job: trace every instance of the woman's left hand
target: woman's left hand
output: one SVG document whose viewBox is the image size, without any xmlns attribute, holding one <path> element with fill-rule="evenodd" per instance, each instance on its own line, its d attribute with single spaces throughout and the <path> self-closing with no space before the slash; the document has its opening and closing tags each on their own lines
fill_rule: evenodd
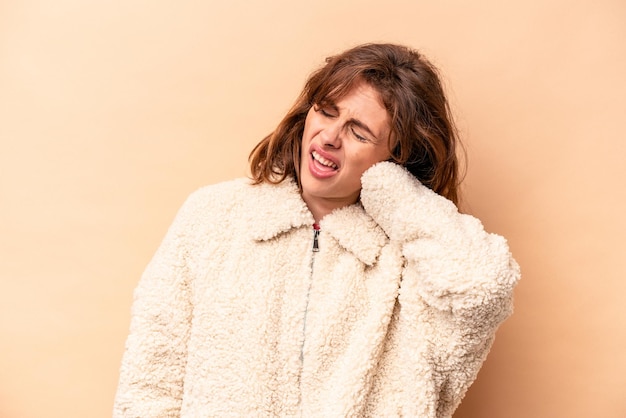
<svg viewBox="0 0 626 418">
<path fill-rule="evenodd" d="M 440 224 L 458 214 L 458 210 L 452 202 L 437 194 L 422 184 L 405 168 L 395 163 L 389 162 L 379 162 L 366 171 L 362 177 L 361 203 L 366 211 L 385 232 L 392 241 L 405 242 L 420 237 L 427 237 L 440 234 Z"/>
</svg>

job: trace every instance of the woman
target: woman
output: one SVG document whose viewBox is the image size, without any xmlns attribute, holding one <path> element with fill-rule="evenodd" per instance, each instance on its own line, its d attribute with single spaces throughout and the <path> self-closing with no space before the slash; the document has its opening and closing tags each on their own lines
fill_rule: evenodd
<svg viewBox="0 0 626 418">
<path fill-rule="evenodd" d="M 436 70 L 416 52 L 398 45 L 369 43 L 332 57 L 310 77 L 299 99 L 274 132 L 257 145 L 250 157 L 252 180 L 240 179 L 199 189 L 184 204 L 136 289 L 131 328 L 123 361 L 114 415 L 127 417 L 200 416 L 381 416 L 450 417 L 477 373 L 491 345 L 497 326 L 511 313 L 512 291 L 520 273 L 503 237 L 486 233 L 478 220 L 456 209 L 458 178 L 455 129 Z"/>
</svg>

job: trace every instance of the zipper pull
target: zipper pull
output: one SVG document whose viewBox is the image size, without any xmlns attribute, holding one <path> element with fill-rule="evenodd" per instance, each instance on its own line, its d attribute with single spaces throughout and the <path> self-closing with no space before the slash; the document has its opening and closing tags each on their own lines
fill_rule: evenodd
<svg viewBox="0 0 626 418">
<path fill-rule="evenodd" d="M 316 225 L 318 224 L 314 224 L 314 236 L 312 252 L 319 252 L 319 245 L 318 238 L 320 231 L 319 226 Z"/>
</svg>

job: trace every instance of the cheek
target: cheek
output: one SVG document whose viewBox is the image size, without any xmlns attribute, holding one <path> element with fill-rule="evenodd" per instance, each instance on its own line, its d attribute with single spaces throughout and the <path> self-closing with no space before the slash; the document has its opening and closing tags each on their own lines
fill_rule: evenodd
<svg viewBox="0 0 626 418">
<path fill-rule="evenodd" d="M 354 161 L 357 162 L 356 165 L 360 170 L 365 171 L 378 162 L 385 161 L 389 159 L 389 153 L 385 150 L 375 149 L 377 150 L 367 149 L 365 150 L 361 150 L 354 154 Z"/>
<path fill-rule="evenodd" d="M 352 167 L 352 181 L 360 186 L 360 180 L 364 172 L 368 169 L 378 161 L 374 160 L 371 155 L 363 155 L 359 156 L 355 156 L 354 163 Z"/>
<path fill-rule="evenodd" d="M 316 118 L 316 113 L 315 113 L 312 108 L 307 114 L 304 125 L 303 132 L 303 137 L 305 138 L 309 138 L 313 135 L 311 134 L 316 128 L 317 123 L 318 125 Z"/>
<path fill-rule="evenodd" d="M 389 150 L 386 146 L 379 146 L 376 151 L 373 161 L 372 165 L 376 163 L 389 160 L 391 157 Z"/>
<path fill-rule="evenodd" d="M 313 135 L 313 125 L 309 122 L 309 118 L 308 116 L 303 129 L 300 146 L 301 144 L 301 154 L 303 155 L 307 152 L 308 146 L 311 143 Z"/>
</svg>

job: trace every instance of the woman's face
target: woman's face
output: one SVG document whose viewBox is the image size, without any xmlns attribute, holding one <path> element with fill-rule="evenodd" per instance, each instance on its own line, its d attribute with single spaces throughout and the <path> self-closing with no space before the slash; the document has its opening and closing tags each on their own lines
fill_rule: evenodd
<svg viewBox="0 0 626 418">
<path fill-rule="evenodd" d="M 307 114 L 302 139 L 300 173 L 303 198 L 317 220 L 336 208 L 352 204 L 358 200 L 361 188 L 361 175 L 375 163 L 389 159 L 388 140 L 390 132 L 390 119 L 377 91 L 365 82 L 359 82 L 339 102 L 313 106 Z"/>
</svg>

